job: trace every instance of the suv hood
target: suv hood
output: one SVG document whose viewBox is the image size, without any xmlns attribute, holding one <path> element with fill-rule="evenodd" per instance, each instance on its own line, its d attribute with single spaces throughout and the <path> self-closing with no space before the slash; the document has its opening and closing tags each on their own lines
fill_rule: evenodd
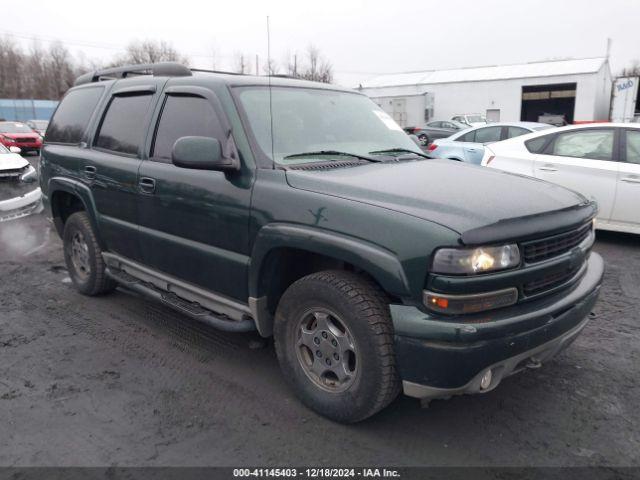
<svg viewBox="0 0 640 480">
<path fill-rule="evenodd" d="M 28 165 L 28 161 L 18 154 L 10 153 L 0 154 L 0 172 L 4 170 L 13 170 L 22 168 Z"/>
<path fill-rule="evenodd" d="M 377 163 L 348 168 L 339 168 L 321 171 L 288 170 L 286 174 L 288 183 L 295 188 L 336 196 L 377 206 L 435 222 L 460 233 L 520 217 L 538 215 L 571 208 L 586 204 L 587 200 L 578 193 L 544 181 L 483 167 L 445 160 L 426 160 L 397 163 Z"/>
</svg>

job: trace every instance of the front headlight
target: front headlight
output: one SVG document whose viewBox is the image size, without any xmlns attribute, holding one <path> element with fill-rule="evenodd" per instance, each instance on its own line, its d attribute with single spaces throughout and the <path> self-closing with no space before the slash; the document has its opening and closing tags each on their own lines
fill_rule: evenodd
<svg viewBox="0 0 640 480">
<path fill-rule="evenodd" d="M 499 246 L 481 247 L 469 249 L 444 248 L 437 250 L 434 256 L 431 271 L 434 273 L 460 275 L 478 274 L 507 269 L 517 267 L 520 263 L 520 253 L 517 245 L 513 244 Z"/>
</svg>

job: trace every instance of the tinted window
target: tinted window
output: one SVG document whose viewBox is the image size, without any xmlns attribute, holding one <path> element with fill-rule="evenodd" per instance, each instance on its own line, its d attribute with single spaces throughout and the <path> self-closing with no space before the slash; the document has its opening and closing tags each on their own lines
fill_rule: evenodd
<svg viewBox="0 0 640 480">
<path fill-rule="evenodd" d="M 170 161 L 174 143 L 180 138 L 186 136 L 200 136 L 217 138 L 222 142 L 224 138 L 223 130 L 219 120 L 211 104 L 204 98 L 192 96 L 183 96 L 169 95 L 166 99 L 156 132 L 152 156 L 156 159 Z"/>
<path fill-rule="evenodd" d="M 477 129 L 475 137 L 475 142 L 480 143 L 485 143 L 496 142 L 500 140 L 501 136 L 502 127 L 489 127 L 485 128 Z"/>
<path fill-rule="evenodd" d="M 507 138 L 511 138 L 531 133 L 529 130 L 520 127 L 516 127 L 510 126 L 512 127 L 508 127 L 507 134 Z"/>
<path fill-rule="evenodd" d="M 441 122 L 435 121 L 437 122 L 432 122 L 427 124 L 427 126 L 434 128 L 441 128 L 443 124 L 443 122 Z"/>
<path fill-rule="evenodd" d="M 137 154 L 144 135 L 144 120 L 152 98 L 151 94 L 143 95 L 114 96 L 103 119 L 96 143 L 97 147 L 120 153 L 131 154 Z"/>
<path fill-rule="evenodd" d="M 76 144 L 80 142 L 87 127 L 92 114 L 96 107 L 103 92 L 102 86 L 95 88 L 84 88 L 76 90 L 71 90 L 63 99 L 56 111 L 47 130 L 46 139 L 47 143 L 59 143 Z"/>
<path fill-rule="evenodd" d="M 635 131 L 627 130 L 626 135 L 626 160 L 631 163 L 640 164 L 640 131 Z"/>
<path fill-rule="evenodd" d="M 476 131 L 474 130 L 462 135 L 456 139 L 456 141 L 465 142 L 475 142 L 475 137 Z"/>
<path fill-rule="evenodd" d="M 548 136 L 544 136 L 532 139 L 525 142 L 525 145 L 529 152 L 534 153 L 540 153 L 544 147 L 547 141 Z"/>
<path fill-rule="evenodd" d="M 613 155 L 614 134 L 614 130 L 584 130 L 586 131 L 569 132 L 558 134 L 554 143 L 552 150 L 552 155 L 603 160 L 611 160 Z"/>
</svg>

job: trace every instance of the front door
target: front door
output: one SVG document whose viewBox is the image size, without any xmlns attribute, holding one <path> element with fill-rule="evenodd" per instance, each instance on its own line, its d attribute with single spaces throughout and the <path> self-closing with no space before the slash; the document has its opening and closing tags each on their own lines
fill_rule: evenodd
<svg viewBox="0 0 640 480">
<path fill-rule="evenodd" d="M 229 149 L 235 151 L 229 125 L 217 99 L 210 90 L 198 87 L 171 87 L 166 89 L 154 117 L 155 132 L 148 146 L 149 157 L 140 166 L 140 233 L 145 265 L 208 290 L 245 302 L 248 296 L 249 230 L 250 201 L 253 172 L 244 165 L 240 171 L 228 172 L 188 169 L 173 165 L 171 158 L 174 143 L 183 136 L 203 136 L 217 138 L 223 147 L 223 153 L 230 154 Z"/>
<path fill-rule="evenodd" d="M 555 138 L 543 153 L 536 156 L 534 167 L 535 177 L 543 179 L 558 184 L 581 193 L 586 197 L 597 201 L 599 208 L 598 219 L 608 221 L 612 213 L 614 202 L 619 162 L 615 161 L 616 132 L 613 128 L 590 128 L 582 130 L 571 130 L 557 134 Z"/>
<path fill-rule="evenodd" d="M 617 179 L 617 187 L 614 207 L 610 222 L 622 224 L 635 228 L 640 228 L 640 130 L 635 130 L 627 129 L 622 136 L 627 139 L 623 142 L 622 155 L 622 160 L 619 164 L 619 169 Z"/>
</svg>

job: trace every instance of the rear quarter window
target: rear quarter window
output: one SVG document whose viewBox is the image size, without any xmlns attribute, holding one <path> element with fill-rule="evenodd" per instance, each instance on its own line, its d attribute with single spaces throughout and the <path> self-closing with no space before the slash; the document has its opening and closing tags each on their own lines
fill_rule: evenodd
<svg viewBox="0 0 640 480">
<path fill-rule="evenodd" d="M 76 144 L 80 143 L 93 113 L 104 91 L 104 87 L 94 87 L 68 91 L 58 107 L 47 129 L 46 138 L 47 143 L 53 143 Z"/>
<path fill-rule="evenodd" d="M 549 136 L 543 136 L 528 140 L 525 142 L 525 146 L 530 153 L 541 153 L 546 145 Z"/>
</svg>

